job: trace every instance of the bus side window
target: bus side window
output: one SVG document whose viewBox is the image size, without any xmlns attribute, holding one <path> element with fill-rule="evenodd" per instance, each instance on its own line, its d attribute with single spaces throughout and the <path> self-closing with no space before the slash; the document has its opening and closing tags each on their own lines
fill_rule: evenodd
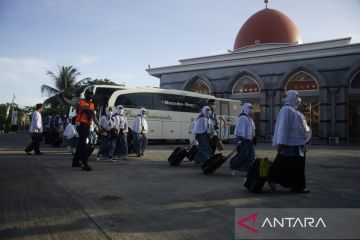
<svg viewBox="0 0 360 240">
<path fill-rule="evenodd" d="M 139 108 L 144 107 L 147 109 L 153 109 L 153 106 L 152 93 L 128 93 L 130 94 L 125 94 L 119 95 L 115 102 L 115 106 L 122 105 L 126 108 Z"/>
<path fill-rule="evenodd" d="M 221 105 L 220 112 L 221 110 L 221 115 L 225 116 L 229 116 L 229 102 L 221 101 Z"/>
<path fill-rule="evenodd" d="M 202 105 L 206 103 L 205 99 L 193 97 L 176 95 L 169 94 L 155 93 L 153 95 L 154 105 L 154 109 L 159 110 L 169 111 L 186 112 L 190 112 L 197 113 L 201 111 Z"/>
<path fill-rule="evenodd" d="M 230 116 L 238 116 L 240 113 L 240 104 L 238 103 L 230 102 Z"/>
</svg>

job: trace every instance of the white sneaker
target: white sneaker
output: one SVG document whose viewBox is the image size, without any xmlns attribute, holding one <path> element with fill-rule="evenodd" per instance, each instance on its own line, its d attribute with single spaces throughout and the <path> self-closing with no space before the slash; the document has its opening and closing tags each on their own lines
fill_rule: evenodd
<svg viewBox="0 0 360 240">
<path fill-rule="evenodd" d="M 229 173 L 233 176 L 237 175 L 236 174 L 235 170 L 231 170 L 231 173 Z"/>
<path fill-rule="evenodd" d="M 102 160 L 101 159 L 100 156 L 97 156 L 96 159 L 98 161 Z"/>
</svg>

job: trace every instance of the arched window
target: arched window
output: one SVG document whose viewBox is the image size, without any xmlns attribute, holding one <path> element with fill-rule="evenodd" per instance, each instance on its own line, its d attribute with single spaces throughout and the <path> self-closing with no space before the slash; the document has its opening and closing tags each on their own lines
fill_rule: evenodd
<svg viewBox="0 0 360 240">
<path fill-rule="evenodd" d="M 311 75 L 305 72 L 301 71 L 296 73 L 289 79 L 289 80 L 286 85 L 285 90 L 296 90 L 300 91 L 317 90 L 319 89 L 317 82 Z"/>
<path fill-rule="evenodd" d="M 235 93 L 253 93 L 260 92 L 260 88 L 256 81 L 252 78 L 248 76 L 242 76 L 234 85 L 232 91 L 233 95 Z"/>
<path fill-rule="evenodd" d="M 204 94 L 211 95 L 211 91 L 209 86 L 202 80 L 201 79 L 197 79 L 192 83 L 188 89 L 190 91 L 199 93 Z"/>
<path fill-rule="evenodd" d="M 350 88 L 353 88 L 360 89 L 360 72 L 358 72 L 353 78 L 351 81 L 350 86 Z"/>
</svg>

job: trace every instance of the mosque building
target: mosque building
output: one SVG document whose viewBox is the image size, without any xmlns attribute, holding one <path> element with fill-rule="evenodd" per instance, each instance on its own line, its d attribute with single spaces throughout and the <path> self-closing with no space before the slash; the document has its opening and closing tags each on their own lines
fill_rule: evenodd
<svg viewBox="0 0 360 240">
<path fill-rule="evenodd" d="M 351 43 L 351 37 L 307 43 L 302 43 L 301 36 L 295 24 L 284 13 L 267 7 L 256 13 L 249 18 L 240 29 L 235 40 L 233 50 L 225 54 L 206 56 L 180 60 L 178 65 L 147 69 L 148 74 L 160 78 L 160 88 L 185 90 L 213 95 L 219 97 L 239 100 L 252 103 L 255 109 L 254 115 L 258 138 L 270 141 L 273 134 L 277 115 L 282 104 L 284 92 L 291 89 L 298 90 L 300 96 L 308 108 L 305 114 L 312 130 L 314 142 L 346 143 L 360 140 L 360 43 Z"/>
</svg>

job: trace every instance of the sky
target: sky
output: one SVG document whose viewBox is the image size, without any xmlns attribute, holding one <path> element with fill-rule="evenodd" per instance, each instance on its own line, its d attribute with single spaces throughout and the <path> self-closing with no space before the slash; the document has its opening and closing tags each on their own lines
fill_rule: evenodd
<svg viewBox="0 0 360 240">
<path fill-rule="evenodd" d="M 80 78 L 106 78 L 129 87 L 159 86 L 159 79 L 149 75 L 145 70 L 149 64 L 152 68 L 179 64 L 178 60 L 182 59 L 226 53 L 228 49 L 232 49 L 238 31 L 248 18 L 265 7 L 263 0 L 110 0 L 0 0 L 0 103 L 10 102 L 15 94 L 15 102 L 21 106 L 32 106 L 44 100 L 48 97 L 40 92 L 41 84 L 54 85 L 46 72 L 51 71 L 58 74 L 58 66 L 73 66 L 81 72 Z M 269 0 L 268 7 L 281 11 L 295 23 L 305 43 L 348 37 L 352 37 L 351 43 L 360 43 L 360 0 Z"/>
</svg>

